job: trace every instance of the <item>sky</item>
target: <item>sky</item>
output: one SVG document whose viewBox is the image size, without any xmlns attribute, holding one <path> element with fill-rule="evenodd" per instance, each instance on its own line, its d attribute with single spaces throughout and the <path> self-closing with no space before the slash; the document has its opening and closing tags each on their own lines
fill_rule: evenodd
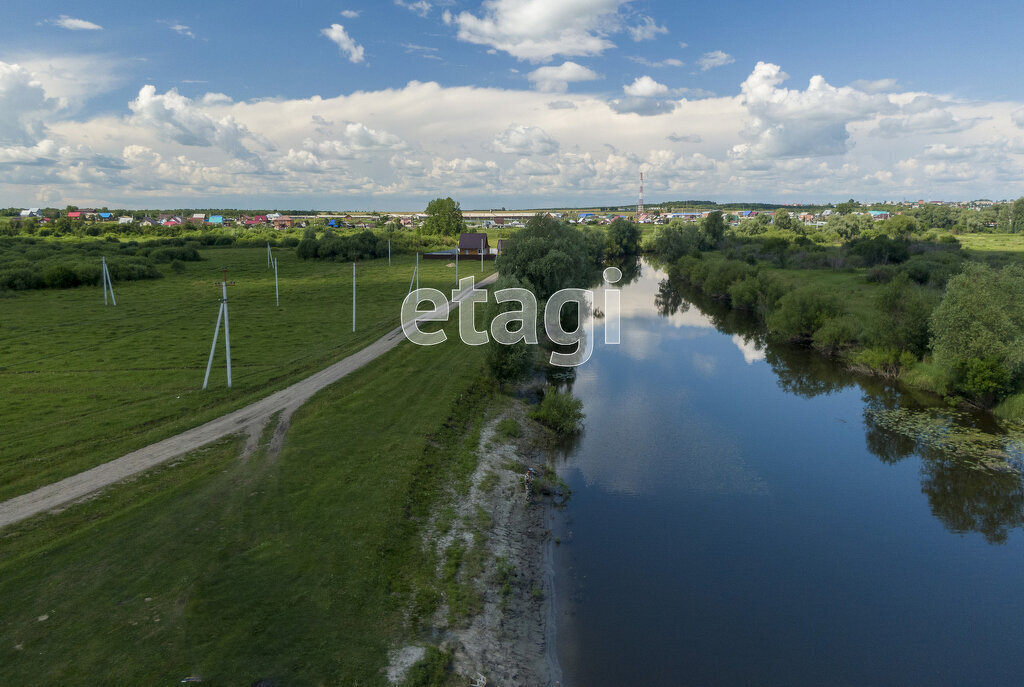
<svg viewBox="0 0 1024 687">
<path fill-rule="evenodd" d="M 1024 24 L 1024 3 L 928 1 L 693 3 L 664 0 L 384 0 L 365 2 L 246 3 L 4 0 L 0 19 L 0 206 L 102 206 L 131 209 L 175 207 L 422 210 L 432 197 L 453 196 L 465 209 L 516 208 L 635 204 L 642 171 L 647 202 L 690 199 L 787 203 L 868 201 L 1004 199 L 1024 195 L 1024 50 L 1011 28 Z"/>
</svg>

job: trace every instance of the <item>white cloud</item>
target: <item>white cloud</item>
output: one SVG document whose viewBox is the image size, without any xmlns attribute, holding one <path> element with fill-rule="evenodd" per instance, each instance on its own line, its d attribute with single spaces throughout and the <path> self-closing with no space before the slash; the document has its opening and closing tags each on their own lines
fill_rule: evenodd
<svg viewBox="0 0 1024 687">
<path fill-rule="evenodd" d="M 361 14 L 361 10 L 355 10 L 347 9 L 340 12 L 340 16 L 350 19 L 358 18 Z"/>
<path fill-rule="evenodd" d="M 607 37 L 618 30 L 621 24 L 617 11 L 628 0 L 484 0 L 482 17 L 466 11 L 454 15 L 446 11 L 444 15 L 445 22 L 457 26 L 459 39 L 475 44 L 489 46 L 519 59 L 537 62 L 547 61 L 557 55 L 572 57 L 598 55 L 615 46 Z"/>
<path fill-rule="evenodd" d="M 980 120 L 976 119 L 960 119 L 947 109 L 934 108 L 929 110 L 912 112 L 912 114 L 885 118 L 880 120 L 874 134 L 888 138 L 900 137 L 917 134 L 937 134 L 954 133 L 966 130 L 974 126 Z"/>
<path fill-rule="evenodd" d="M 658 68 L 671 66 L 672 67 L 680 67 L 685 65 L 683 61 L 673 58 L 669 58 L 659 61 L 652 61 L 646 58 L 639 56 L 628 56 L 627 59 L 641 65 Z"/>
<path fill-rule="evenodd" d="M 1011 119 L 1016 126 L 1020 128 L 1024 128 L 1024 108 L 1014 110 L 1011 114 Z"/>
<path fill-rule="evenodd" d="M 626 94 L 630 96 L 641 97 L 649 97 L 664 94 L 668 92 L 668 86 L 657 82 L 649 76 L 645 75 L 636 78 L 632 84 L 624 85 L 623 89 Z"/>
<path fill-rule="evenodd" d="M 103 27 L 90 21 L 74 18 L 67 15 L 60 15 L 59 18 L 52 20 L 48 22 L 65 29 L 72 30 L 102 30 Z"/>
<path fill-rule="evenodd" d="M 48 99 L 41 83 L 26 69 L 22 65 L 0 62 L 0 144 L 14 144 L 20 146 L 33 145 L 42 139 L 45 133 L 44 116 L 55 109 L 57 102 Z"/>
<path fill-rule="evenodd" d="M 217 116 L 206 111 L 211 106 L 222 105 L 231 100 L 220 94 L 212 94 L 197 102 L 179 94 L 175 88 L 158 95 L 154 86 L 146 85 L 139 92 L 138 96 L 128 105 L 132 112 L 131 121 L 133 125 L 150 128 L 165 140 L 171 140 L 186 146 L 216 147 L 240 159 L 252 159 L 256 157 L 244 144 L 242 140 L 253 137 L 246 127 L 238 122 L 230 115 Z"/>
<path fill-rule="evenodd" d="M 502 153 L 512 153 L 522 155 L 550 155 L 556 153 L 559 148 L 558 142 L 551 138 L 544 130 L 534 126 L 515 124 L 511 124 L 506 130 L 496 135 L 492 142 L 493 149 Z"/>
<path fill-rule="evenodd" d="M 196 37 L 190 27 L 186 25 L 178 23 L 169 25 L 169 28 L 179 34 L 190 38 L 195 39 Z"/>
<path fill-rule="evenodd" d="M 64 110 L 75 110 L 88 100 L 105 94 L 122 85 L 125 81 L 126 63 L 118 59 L 101 55 L 70 55 L 50 54 L 45 56 L 39 55 L 26 55 L 18 58 L 18 63 L 32 75 L 32 79 L 41 84 L 48 98 L 56 99 Z"/>
<path fill-rule="evenodd" d="M 652 116 L 670 113 L 675 109 L 677 102 L 669 100 L 659 100 L 648 97 L 631 96 L 626 98 L 609 100 L 608 104 L 614 112 L 621 114 L 636 114 L 642 116 Z"/>
<path fill-rule="evenodd" d="M 675 143 L 702 143 L 702 137 L 696 134 L 684 135 L 679 135 L 674 133 L 666 136 L 666 139 Z"/>
<path fill-rule="evenodd" d="M 702 71 L 706 71 L 713 68 L 730 64 L 736 61 L 731 55 L 719 50 L 704 53 L 704 55 L 697 61 Z"/>
<path fill-rule="evenodd" d="M 651 16 L 642 16 L 640 24 L 628 27 L 628 31 L 632 39 L 636 42 L 641 42 L 647 40 L 651 40 L 661 34 L 668 34 L 668 29 L 664 26 L 658 26 Z"/>
<path fill-rule="evenodd" d="M 742 104 L 750 114 L 742 136 L 749 142 L 733 147 L 734 156 L 748 161 L 842 154 L 846 152 L 849 135 L 847 123 L 867 119 L 895 109 L 886 96 L 867 94 L 849 87 L 834 88 L 820 76 L 812 76 L 805 91 L 782 89 L 779 85 L 789 78 L 777 65 L 758 62 L 750 76 L 741 85 Z"/>
<path fill-rule="evenodd" d="M 854 89 L 869 93 L 878 93 L 895 91 L 899 88 L 899 84 L 896 79 L 888 78 L 876 80 L 857 80 L 849 84 Z"/>
<path fill-rule="evenodd" d="M 352 39 L 341 24 L 333 24 L 329 27 L 321 30 L 321 34 L 329 39 L 336 44 L 342 52 L 347 53 L 349 61 L 353 63 L 358 63 L 364 61 L 364 47 Z"/>
<path fill-rule="evenodd" d="M 528 80 L 532 82 L 538 91 L 553 93 L 563 93 L 567 91 L 569 82 L 574 82 L 594 80 L 599 78 L 597 73 L 572 61 L 567 61 L 559 66 L 547 66 L 538 68 L 527 75 Z"/>
<path fill-rule="evenodd" d="M 552 101 L 547 104 L 548 109 L 556 110 L 577 109 L 577 107 L 574 102 L 562 100 Z"/>
<path fill-rule="evenodd" d="M 426 17 L 429 13 L 433 4 L 424 0 L 417 0 L 412 2 L 408 2 L 401 0 L 394 0 L 395 5 L 403 7 L 412 11 L 422 17 Z"/>
</svg>

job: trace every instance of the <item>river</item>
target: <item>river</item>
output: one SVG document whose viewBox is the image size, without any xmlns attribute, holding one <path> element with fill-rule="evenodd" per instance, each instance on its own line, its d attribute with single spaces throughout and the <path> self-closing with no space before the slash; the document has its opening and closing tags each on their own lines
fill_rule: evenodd
<svg viewBox="0 0 1024 687">
<path fill-rule="evenodd" d="M 716 303 L 665 288 L 663 273 L 644 263 L 638 278 L 621 289 L 621 345 L 603 344 L 603 319 L 596 320 L 594 353 L 571 386 L 586 410 L 586 431 L 559 459 L 559 473 L 572 489 L 570 502 L 556 518 L 555 577 L 558 654 L 565 686 L 692 685 L 1006 685 L 1024 682 L 1024 495 L 1021 441 L 1001 434 L 989 418 L 957 412 L 873 378 L 858 377 L 823 357 L 785 347 L 765 346 L 755 325 Z"/>
</svg>

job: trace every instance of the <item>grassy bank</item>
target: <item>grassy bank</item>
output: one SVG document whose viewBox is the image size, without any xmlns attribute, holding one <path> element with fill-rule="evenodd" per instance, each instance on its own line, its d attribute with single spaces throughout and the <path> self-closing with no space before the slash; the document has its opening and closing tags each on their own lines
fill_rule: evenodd
<svg viewBox="0 0 1024 687">
<path fill-rule="evenodd" d="M 273 459 L 260 452 L 243 463 L 238 458 L 238 441 L 225 440 L 56 515 L 37 518 L 2 531 L 0 538 L 0 682 L 9 685 L 64 684 L 171 684 L 193 674 L 212 684 L 249 685 L 262 678 L 284 685 L 382 685 L 387 649 L 431 613 L 439 601 L 433 557 L 420 546 L 420 530 L 444 485 L 462 481 L 475 464 L 466 447 L 472 444 L 489 386 L 482 382 L 484 351 L 458 343 L 452 322 L 448 343 L 431 347 L 404 345 L 317 395 L 295 415 L 283 453 Z"/>
<path fill-rule="evenodd" d="M 408 290 L 414 257 L 404 256 L 359 263 L 357 274 L 357 330 L 352 332 L 352 264 L 297 260 L 293 249 L 274 250 L 279 260 L 281 307 L 275 306 L 274 275 L 267 267 L 265 248 L 229 248 L 201 250 L 203 261 L 182 263 L 178 272 L 164 267 L 164 279 L 114 284 L 118 307 L 105 307 L 99 287 L 21 292 L 0 297 L 0 395 L 7 401 L 0 425 L 0 501 L 114 458 L 256 400 L 362 348 L 398 324 L 400 305 Z M 232 353 L 233 389 L 226 389 L 222 329 L 208 391 L 200 391 L 217 314 L 221 268 L 228 267 Z M 448 289 L 454 286 L 454 270 L 443 261 L 421 261 L 420 285 Z M 481 274 L 478 262 L 460 265 L 460 276 Z M 494 262 L 486 262 L 483 273 L 493 272 Z"/>
</svg>

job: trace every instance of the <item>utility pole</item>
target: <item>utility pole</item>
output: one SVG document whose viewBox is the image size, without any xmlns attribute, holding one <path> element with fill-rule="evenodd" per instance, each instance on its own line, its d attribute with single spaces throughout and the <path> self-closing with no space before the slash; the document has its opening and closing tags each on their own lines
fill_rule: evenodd
<svg viewBox="0 0 1024 687">
<path fill-rule="evenodd" d="M 102 258 L 102 277 L 104 300 L 105 305 L 107 305 L 107 292 L 109 288 L 110 297 L 115 307 L 116 305 L 116 299 L 113 290 L 111 277 L 104 256 Z"/>
<path fill-rule="evenodd" d="M 272 258 L 271 247 L 269 241 L 267 243 L 267 251 L 268 269 L 270 269 L 272 265 Z"/>
<path fill-rule="evenodd" d="M 420 287 L 419 284 L 419 273 L 418 269 L 419 263 L 419 254 L 417 251 L 416 256 L 416 263 L 415 272 L 416 284 L 416 288 L 418 291 Z"/>
<path fill-rule="evenodd" d="M 356 264 L 354 261 L 352 264 L 352 331 L 356 332 Z"/>
<path fill-rule="evenodd" d="M 459 281 L 458 274 L 458 260 L 460 251 L 457 245 L 455 256 L 455 282 L 457 286 Z"/>
<path fill-rule="evenodd" d="M 483 236 L 481 239 L 480 257 L 481 255 L 481 273 L 484 269 L 484 245 L 486 240 Z"/>
<path fill-rule="evenodd" d="M 391 265 L 391 240 L 389 237 L 388 242 L 388 254 L 389 268 Z"/>
<path fill-rule="evenodd" d="M 280 307 L 279 294 L 278 269 L 278 259 L 274 258 L 273 262 L 275 274 L 275 288 L 276 304 L 278 308 Z"/>
<path fill-rule="evenodd" d="M 234 285 L 234 281 L 230 283 L 226 281 L 227 267 L 223 268 L 224 276 L 220 284 L 222 288 L 222 296 L 210 354 L 202 388 L 205 390 L 207 387 L 219 332 L 221 320 L 223 319 L 225 332 L 225 340 L 227 380 L 227 385 L 230 389 L 232 385 L 230 339 L 227 302 L 228 303 L 226 287 L 230 285 Z"/>
</svg>

